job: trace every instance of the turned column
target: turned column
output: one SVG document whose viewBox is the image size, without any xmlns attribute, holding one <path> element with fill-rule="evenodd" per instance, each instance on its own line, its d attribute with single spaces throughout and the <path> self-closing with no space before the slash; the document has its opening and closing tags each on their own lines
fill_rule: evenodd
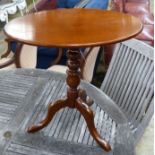
<svg viewBox="0 0 155 155">
<path fill-rule="evenodd" d="M 78 97 L 78 86 L 80 83 L 80 61 L 81 55 L 79 51 L 78 50 L 74 51 L 72 50 L 68 50 L 67 56 L 68 58 L 67 64 L 68 68 L 67 73 L 67 77 L 66 81 L 68 86 L 67 88 L 67 92 L 68 106 L 72 108 L 75 108 L 76 101 Z"/>
</svg>

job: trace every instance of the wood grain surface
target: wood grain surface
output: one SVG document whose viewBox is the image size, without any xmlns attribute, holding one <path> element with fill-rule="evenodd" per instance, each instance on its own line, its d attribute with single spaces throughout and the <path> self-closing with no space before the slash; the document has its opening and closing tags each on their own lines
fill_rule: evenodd
<svg viewBox="0 0 155 155">
<path fill-rule="evenodd" d="M 21 42 L 33 45 L 42 45 L 52 47 L 63 47 L 76 48 L 81 47 L 102 45 L 112 43 L 119 42 L 133 37 L 137 35 L 142 29 L 142 25 L 139 19 L 135 17 L 126 14 L 110 11 L 106 11 L 94 9 L 56 9 L 58 10 L 44 11 L 21 17 L 15 19 L 10 22 L 5 26 L 4 31 L 8 37 Z"/>
</svg>

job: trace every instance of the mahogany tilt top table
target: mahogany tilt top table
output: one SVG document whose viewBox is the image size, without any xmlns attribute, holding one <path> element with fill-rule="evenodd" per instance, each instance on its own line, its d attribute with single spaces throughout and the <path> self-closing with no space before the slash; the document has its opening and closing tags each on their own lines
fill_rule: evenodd
<svg viewBox="0 0 155 155">
<path fill-rule="evenodd" d="M 102 45 L 119 42 L 133 37 L 137 35 L 142 29 L 142 25 L 140 21 L 135 17 L 120 13 L 116 12 L 99 10 L 95 9 L 57 9 L 59 10 L 45 11 L 33 14 L 18 18 L 12 21 L 5 26 L 4 31 L 7 36 L 12 39 L 22 43 L 33 45 L 40 45 L 50 47 L 69 48 L 68 53 L 68 64 L 67 79 L 66 79 L 68 87 L 67 90 L 67 96 L 63 99 L 58 100 L 54 103 L 50 103 L 48 108 L 48 112 L 45 118 L 38 124 L 28 128 L 28 132 L 35 132 L 43 128 L 48 125 L 57 111 L 64 107 L 77 108 L 83 116 L 87 124 L 90 133 L 97 142 L 104 150 L 109 151 L 111 150 L 111 146 L 104 140 L 101 137 L 97 131 L 94 124 L 94 118 L 93 113 L 86 99 L 82 96 L 78 87 L 80 83 L 80 74 L 79 70 L 80 66 L 80 58 L 81 56 L 78 48 L 82 47 L 86 47 Z"/>
</svg>

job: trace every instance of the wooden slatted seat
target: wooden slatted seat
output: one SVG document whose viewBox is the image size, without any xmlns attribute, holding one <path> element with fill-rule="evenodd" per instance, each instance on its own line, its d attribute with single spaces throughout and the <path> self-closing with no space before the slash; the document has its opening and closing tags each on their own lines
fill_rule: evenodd
<svg viewBox="0 0 155 155">
<path fill-rule="evenodd" d="M 66 95 L 66 90 L 65 75 L 48 71 L 29 69 L 18 69 L 20 70 L 4 71 L 0 71 L 0 81 L 0 134 L 3 137 L 0 141 L 0 154 L 5 155 L 25 154 L 26 155 L 44 155 L 83 155 L 124 155 L 124 153 L 128 155 L 134 155 L 134 151 L 131 132 L 128 127 L 127 121 L 124 115 L 110 98 L 101 91 L 89 83 L 82 80 L 80 87 L 86 90 L 88 95 L 94 99 L 94 103 L 91 107 L 93 110 L 95 117 L 95 122 L 98 132 L 112 145 L 112 151 L 106 152 L 94 141 L 89 132 L 83 118 L 77 110 L 66 108 L 59 111 L 48 126 L 39 132 L 32 134 L 27 133 L 26 128 L 32 124 L 37 122 L 46 115 L 48 103 Z"/>
<path fill-rule="evenodd" d="M 116 50 L 115 48 L 114 54 L 109 67 L 105 78 L 102 84 L 101 88 L 115 103 L 122 111 L 124 113 L 133 132 L 135 140 L 135 143 L 137 143 L 143 133 L 151 118 L 153 114 L 153 110 L 154 90 L 153 88 L 154 84 L 153 78 L 154 76 L 153 71 L 154 73 L 154 59 L 153 54 L 154 50 L 152 47 L 134 39 L 118 44 Z"/>
</svg>

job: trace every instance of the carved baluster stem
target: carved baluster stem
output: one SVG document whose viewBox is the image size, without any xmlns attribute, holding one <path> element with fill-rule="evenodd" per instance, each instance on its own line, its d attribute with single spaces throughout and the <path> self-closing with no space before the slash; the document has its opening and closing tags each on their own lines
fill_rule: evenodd
<svg viewBox="0 0 155 155">
<path fill-rule="evenodd" d="M 67 90 L 68 106 L 72 108 L 74 108 L 76 103 L 76 99 L 78 98 L 78 86 L 80 83 L 80 69 L 79 71 L 80 65 L 80 59 L 81 55 L 79 51 L 78 50 L 76 51 L 69 50 L 67 54 L 68 59 L 67 63 L 68 67 L 67 74 L 67 79 L 66 79 L 68 87 Z"/>
</svg>

